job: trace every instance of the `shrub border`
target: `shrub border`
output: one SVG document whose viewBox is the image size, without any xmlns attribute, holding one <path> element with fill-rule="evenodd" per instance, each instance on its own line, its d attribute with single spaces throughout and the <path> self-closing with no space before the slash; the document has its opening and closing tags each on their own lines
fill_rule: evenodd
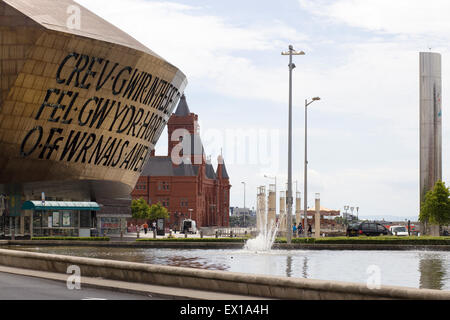
<svg viewBox="0 0 450 320">
<path fill-rule="evenodd" d="M 251 238 L 247 237 L 236 237 L 234 238 L 155 238 L 144 238 L 136 239 L 136 241 L 140 241 L 144 242 L 149 241 L 160 242 L 160 241 L 181 242 L 226 242 L 239 243 L 243 243 L 247 240 Z"/>
<path fill-rule="evenodd" d="M 326 244 L 399 244 L 422 245 L 450 245 L 450 237 L 441 237 L 423 236 L 419 237 L 415 236 L 400 237 L 396 236 L 381 236 L 375 237 L 359 236 L 357 237 L 329 237 L 314 239 L 316 238 L 293 238 L 291 243 Z M 286 238 L 277 238 L 276 243 L 286 243 Z"/>
<path fill-rule="evenodd" d="M 59 240 L 71 241 L 75 241 L 79 240 L 84 241 L 108 241 L 111 239 L 108 237 L 32 237 L 31 240 L 54 240 L 61 241 Z"/>
<path fill-rule="evenodd" d="M 328 237 L 316 239 L 310 237 L 292 238 L 291 244 L 373 244 L 420 245 L 450 245 L 450 237 L 438 237 L 424 236 L 418 237 L 414 236 L 406 237 L 384 236 L 374 237 L 360 236 L 358 237 Z M 146 238 L 136 239 L 136 241 L 171 242 L 219 242 L 238 243 L 242 243 L 251 238 L 249 237 L 238 237 L 236 238 L 155 238 Z M 286 238 L 276 238 L 275 243 L 287 243 Z"/>
</svg>

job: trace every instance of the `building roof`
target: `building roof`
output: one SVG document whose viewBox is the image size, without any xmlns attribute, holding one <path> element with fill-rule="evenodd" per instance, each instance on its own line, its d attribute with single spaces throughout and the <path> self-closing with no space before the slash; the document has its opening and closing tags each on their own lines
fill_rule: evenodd
<svg viewBox="0 0 450 320">
<path fill-rule="evenodd" d="M 197 175 L 194 170 L 192 164 L 183 162 L 178 166 L 174 167 L 174 175 L 177 176 L 195 176 Z"/>
<path fill-rule="evenodd" d="M 178 106 L 175 112 L 175 115 L 178 116 L 185 116 L 190 115 L 191 112 L 190 112 L 186 99 L 185 95 L 183 94 L 180 99 Z"/>
<path fill-rule="evenodd" d="M 179 166 L 174 165 L 170 157 L 166 156 L 165 157 L 158 156 L 154 157 L 150 157 L 148 161 L 144 167 L 141 175 L 144 176 L 196 176 L 199 170 L 195 170 L 193 165 L 187 162 L 182 162 Z"/>
<path fill-rule="evenodd" d="M 218 157 L 218 167 L 217 171 L 219 171 L 219 167 L 221 164 L 222 168 L 221 177 L 223 179 L 229 179 L 229 175 L 228 175 L 224 161 L 222 154 L 221 153 Z"/>
<path fill-rule="evenodd" d="M 155 157 L 150 157 L 146 164 L 145 165 L 141 174 L 143 176 L 172 176 L 173 174 L 172 162 L 170 158 L 171 157 L 166 156 L 166 157 L 157 156 Z"/>
<path fill-rule="evenodd" d="M 340 215 L 340 210 L 336 210 L 325 208 L 327 207 L 320 206 L 320 214 L 323 215 Z M 316 210 L 315 207 L 311 207 L 313 208 L 308 208 L 308 215 L 312 215 L 315 214 Z"/>
<path fill-rule="evenodd" d="M 229 176 L 226 169 L 225 163 L 223 161 L 222 170 L 222 178 L 225 179 L 229 179 Z"/>
<path fill-rule="evenodd" d="M 210 179 L 217 179 L 217 176 L 213 167 L 209 159 L 206 164 L 206 177 Z"/>
<path fill-rule="evenodd" d="M 47 201 L 43 202 L 40 200 L 34 200 L 30 201 L 23 202 L 22 209 L 25 210 L 69 210 L 92 211 L 96 211 L 100 210 L 100 206 L 95 202 L 85 202 L 63 201 Z"/>
<path fill-rule="evenodd" d="M 85 37 L 121 45 L 152 55 L 164 60 L 163 58 L 123 31 L 72 0 L 2 0 L 7 4 L 20 12 L 42 26 L 46 29 Z M 68 24 L 68 8 L 80 8 L 80 23 L 79 28 L 71 28 Z"/>
</svg>

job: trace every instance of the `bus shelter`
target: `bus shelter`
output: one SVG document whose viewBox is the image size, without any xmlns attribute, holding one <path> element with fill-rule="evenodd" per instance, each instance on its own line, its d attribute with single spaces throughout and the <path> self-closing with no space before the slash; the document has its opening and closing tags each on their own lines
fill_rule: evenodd
<svg viewBox="0 0 450 320">
<path fill-rule="evenodd" d="M 31 236 L 38 237 L 54 236 L 77 237 L 87 237 L 91 236 L 91 229 L 95 228 L 95 214 L 100 208 L 99 204 L 95 202 L 51 201 L 25 201 L 22 206 L 22 210 L 32 210 L 31 228 L 32 232 Z"/>
</svg>

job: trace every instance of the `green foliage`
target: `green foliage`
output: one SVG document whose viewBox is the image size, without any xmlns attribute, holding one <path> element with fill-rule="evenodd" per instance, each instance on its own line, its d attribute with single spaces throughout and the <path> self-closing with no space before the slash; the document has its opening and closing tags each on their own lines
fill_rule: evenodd
<svg viewBox="0 0 450 320">
<path fill-rule="evenodd" d="M 404 237 L 388 236 L 369 237 L 365 236 L 360 236 L 358 237 L 325 237 L 317 239 L 301 237 L 292 239 L 293 244 L 341 244 L 384 244 L 391 245 L 389 244 L 406 245 L 450 245 L 450 237 L 442 237 L 423 236 L 419 237 L 415 236 Z M 240 237 L 238 238 L 156 238 L 158 239 L 150 238 L 146 238 L 136 239 L 136 241 L 145 241 L 162 242 L 166 241 L 175 242 L 212 242 L 243 243 L 251 237 Z M 275 239 L 275 243 L 287 243 L 286 238 L 280 238 Z"/>
<path fill-rule="evenodd" d="M 93 241 L 108 241 L 111 239 L 108 237 L 60 237 L 54 236 L 56 237 L 32 237 L 31 240 L 69 240 L 73 241 L 74 240 Z"/>
<path fill-rule="evenodd" d="M 344 224 L 345 222 L 343 217 L 339 216 L 336 216 L 338 217 L 334 217 L 336 218 L 334 219 L 337 224 Z"/>
<path fill-rule="evenodd" d="M 450 223 L 450 190 L 445 185 L 445 183 L 439 180 L 436 183 L 433 189 L 428 191 L 425 196 L 425 198 L 421 205 L 419 220 L 424 223 L 429 223 L 439 225 L 446 225 Z"/>
<path fill-rule="evenodd" d="M 242 243 L 249 239 L 249 237 L 217 238 L 179 238 L 171 237 L 173 238 L 166 237 L 168 238 L 144 238 L 136 239 L 136 241 L 144 241 L 144 242 L 148 241 L 159 242 L 163 241 L 180 242 L 225 242 Z"/>
<path fill-rule="evenodd" d="M 159 201 L 158 203 L 153 205 L 149 208 L 149 212 L 148 219 L 153 220 L 160 218 L 168 219 L 169 218 L 169 214 L 167 209 L 164 206 L 163 207 Z"/>
<path fill-rule="evenodd" d="M 291 243 L 300 243 L 323 244 L 391 244 L 414 245 L 450 245 L 450 237 L 443 237 L 421 236 L 422 237 L 412 236 L 399 237 L 395 236 L 377 236 L 373 237 L 361 236 L 356 237 L 327 237 L 315 239 L 316 238 L 293 238 Z M 286 243 L 285 239 L 279 238 L 277 242 L 282 243 Z"/>
<path fill-rule="evenodd" d="M 144 199 L 141 198 L 136 200 L 132 200 L 131 208 L 132 214 L 132 218 L 137 219 L 148 219 L 150 214 L 150 207 Z"/>
</svg>

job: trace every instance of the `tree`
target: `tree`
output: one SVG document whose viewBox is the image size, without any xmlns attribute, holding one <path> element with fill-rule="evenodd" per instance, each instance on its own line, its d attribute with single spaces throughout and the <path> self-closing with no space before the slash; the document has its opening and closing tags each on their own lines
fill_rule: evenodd
<svg viewBox="0 0 450 320">
<path fill-rule="evenodd" d="M 428 191 L 425 196 L 425 198 L 421 205 L 421 208 L 419 217 L 419 221 L 425 223 L 425 224 L 429 223 L 441 226 L 446 225 L 450 223 L 450 190 L 445 185 L 445 183 L 439 180 L 436 183 L 433 189 Z"/>
<path fill-rule="evenodd" d="M 149 210 L 149 214 L 148 218 L 151 220 L 155 220 L 159 218 L 165 218 L 165 219 L 169 218 L 169 214 L 167 209 L 164 206 L 163 207 L 159 201 L 157 204 L 153 204 L 150 208 Z"/>
<path fill-rule="evenodd" d="M 132 218 L 137 219 L 148 219 L 149 217 L 150 211 L 150 207 L 144 199 L 141 198 L 136 200 L 137 199 L 132 200 L 131 208 L 132 214 Z"/>
<path fill-rule="evenodd" d="M 337 224 L 341 224 L 341 225 L 345 224 L 345 219 L 343 217 L 339 216 L 336 216 L 338 217 L 334 217 L 336 218 L 334 219 Z"/>
</svg>

